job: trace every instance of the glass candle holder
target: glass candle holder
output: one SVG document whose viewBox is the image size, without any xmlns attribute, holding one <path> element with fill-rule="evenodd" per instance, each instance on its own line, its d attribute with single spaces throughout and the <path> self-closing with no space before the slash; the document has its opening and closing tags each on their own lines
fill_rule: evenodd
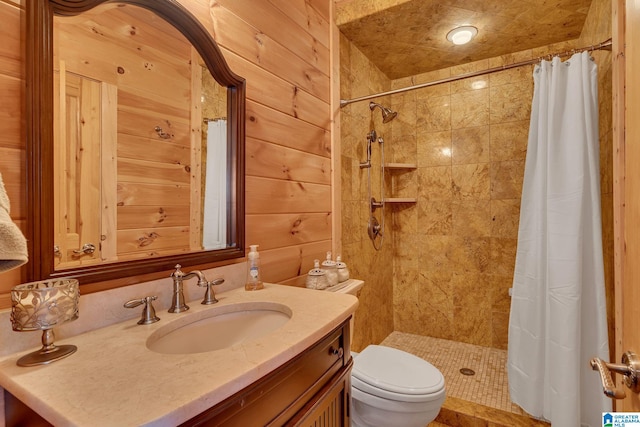
<svg viewBox="0 0 640 427">
<path fill-rule="evenodd" d="M 55 346 L 53 328 L 58 325 L 78 318 L 79 288 L 79 282 L 75 279 L 52 279 L 22 284 L 14 287 L 11 291 L 12 306 L 11 319 L 13 331 L 31 331 L 42 330 L 42 348 L 38 351 L 23 356 L 16 362 L 20 366 L 32 366 L 50 363 L 68 356 L 76 351 L 77 347 L 73 345 L 67 345 Z"/>
</svg>

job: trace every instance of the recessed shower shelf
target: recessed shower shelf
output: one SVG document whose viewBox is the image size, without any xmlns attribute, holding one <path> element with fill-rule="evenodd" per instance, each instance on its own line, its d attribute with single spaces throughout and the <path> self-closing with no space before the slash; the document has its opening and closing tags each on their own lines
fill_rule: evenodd
<svg viewBox="0 0 640 427">
<path fill-rule="evenodd" d="M 386 170 L 412 170 L 417 168 L 417 165 L 412 163 L 386 163 L 384 166 Z"/>
<path fill-rule="evenodd" d="M 384 201 L 385 204 L 399 204 L 414 203 L 418 202 L 416 198 L 385 198 Z"/>
</svg>

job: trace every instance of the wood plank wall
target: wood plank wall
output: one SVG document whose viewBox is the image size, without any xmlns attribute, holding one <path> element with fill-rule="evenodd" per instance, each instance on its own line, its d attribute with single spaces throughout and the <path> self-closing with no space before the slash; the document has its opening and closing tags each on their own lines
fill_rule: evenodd
<svg viewBox="0 0 640 427">
<path fill-rule="evenodd" d="M 25 188 L 26 184 L 25 175 L 25 151 L 24 114 L 24 55 L 23 51 L 24 15 L 24 9 L 23 0 L 0 0 L 0 41 L 0 92 L 1 96 L 0 105 L 0 171 L 11 205 L 10 214 L 15 223 L 24 231 L 26 227 L 27 210 Z M 7 293 L 11 287 L 26 279 L 26 268 L 21 268 L 0 273 L 0 308 L 8 306 Z"/>
<path fill-rule="evenodd" d="M 267 281 L 303 286 L 306 272 L 313 267 L 313 258 L 323 259 L 326 251 L 331 250 L 331 146 L 330 83 L 330 29 L 329 0 L 244 0 L 192 1 L 180 0 L 215 36 L 231 68 L 247 80 L 246 219 L 247 244 L 258 244 L 262 259 L 263 279 Z"/>
<path fill-rule="evenodd" d="M 182 4 L 198 18 L 218 42 L 231 68 L 247 80 L 246 231 L 248 244 L 259 244 L 263 269 L 263 280 L 303 286 L 306 272 L 312 267 L 314 257 L 322 259 L 332 245 L 331 175 L 330 48 L 330 0 L 179 0 Z M 23 103 L 24 95 L 24 54 L 21 40 L 24 36 L 24 0 L 0 0 L 0 35 L 3 41 L 0 46 L 0 121 L 0 169 L 12 203 L 12 218 L 23 227 L 26 216 L 25 195 L 25 160 Z M 20 269 L 0 275 L 0 308 L 8 306 L 7 291 L 24 278 Z"/>
</svg>

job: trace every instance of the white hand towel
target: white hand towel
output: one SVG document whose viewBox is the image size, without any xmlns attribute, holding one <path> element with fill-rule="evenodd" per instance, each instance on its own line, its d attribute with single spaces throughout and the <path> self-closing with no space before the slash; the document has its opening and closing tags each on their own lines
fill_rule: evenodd
<svg viewBox="0 0 640 427">
<path fill-rule="evenodd" d="M 24 264 L 28 261 L 28 252 L 26 239 L 20 230 L 10 217 L 10 203 L 4 185 L 1 173 L 0 176 L 0 273 L 20 266 Z"/>
</svg>

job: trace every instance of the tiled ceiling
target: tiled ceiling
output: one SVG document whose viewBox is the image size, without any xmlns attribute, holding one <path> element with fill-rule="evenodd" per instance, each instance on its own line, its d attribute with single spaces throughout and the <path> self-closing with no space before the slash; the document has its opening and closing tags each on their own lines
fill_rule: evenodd
<svg viewBox="0 0 640 427">
<path fill-rule="evenodd" d="M 513 52 L 579 38 L 592 0 L 336 0 L 336 15 L 339 28 L 371 61 L 391 79 L 395 79 Z M 478 28 L 478 36 L 468 45 L 456 46 L 447 41 L 446 34 L 452 29 L 462 25 L 472 25 Z"/>
</svg>

